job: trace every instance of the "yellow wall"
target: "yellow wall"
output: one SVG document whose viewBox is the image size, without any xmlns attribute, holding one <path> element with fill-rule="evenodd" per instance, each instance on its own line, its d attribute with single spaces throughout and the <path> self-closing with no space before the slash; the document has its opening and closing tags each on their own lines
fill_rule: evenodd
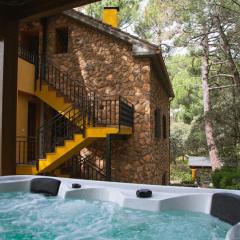
<svg viewBox="0 0 240 240">
<path fill-rule="evenodd" d="M 39 100 L 34 96 L 18 91 L 17 108 L 17 120 L 16 124 L 17 130 L 17 136 L 28 136 L 28 104 L 29 102 L 33 102 L 36 103 L 36 108 L 37 106 L 36 113 L 36 128 L 37 130 L 40 126 L 40 100 Z"/>
<path fill-rule="evenodd" d="M 28 136 L 28 131 L 27 133 L 28 125 L 28 102 L 30 97 L 23 93 L 19 92 L 18 93 L 17 111 L 17 136 Z"/>
<path fill-rule="evenodd" d="M 36 129 L 38 129 L 40 125 L 40 113 L 41 115 L 40 106 L 40 101 L 35 97 L 29 94 L 28 94 L 18 91 L 17 106 L 17 117 L 16 126 L 17 130 L 16 135 L 18 137 L 28 137 L 28 103 L 31 102 L 35 102 L 36 104 Z M 22 163 L 22 160 L 26 161 L 28 152 L 27 151 L 27 144 L 26 142 L 24 146 L 23 143 L 21 143 L 17 142 L 16 151 L 16 157 L 17 163 L 20 159 Z M 22 141 L 26 141 L 26 138 L 21 138 Z M 17 138 L 19 142 L 20 138 Z M 20 150 L 19 146 L 21 146 Z M 21 151 L 25 150 L 25 152 Z"/>
<path fill-rule="evenodd" d="M 18 58 L 18 90 L 31 94 L 34 94 L 34 89 L 35 71 L 35 66 L 32 64 L 22 59 Z"/>
</svg>

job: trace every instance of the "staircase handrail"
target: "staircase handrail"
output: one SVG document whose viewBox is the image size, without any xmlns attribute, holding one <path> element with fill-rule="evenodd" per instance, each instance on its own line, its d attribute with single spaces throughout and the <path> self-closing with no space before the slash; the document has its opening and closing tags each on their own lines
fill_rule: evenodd
<svg viewBox="0 0 240 240">
<path fill-rule="evenodd" d="M 104 170 L 99 167 L 90 160 L 90 156 L 83 157 L 81 154 L 79 154 L 80 158 L 79 162 L 80 161 L 84 161 L 85 163 L 93 168 L 99 173 L 103 176 L 105 176 L 104 172 L 103 174 Z"/>
<path fill-rule="evenodd" d="M 58 118 L 62 118 L 62 116 L 67 114 L 73 107 L 73 105 L 71 105 L 69 106 L 62 111 L 57 113 L 52 117 L 49 119 L 45 121 L 44 122 L 37 130 L 38 131 L 48 125 L 54 121 L 60 119 Z"/>
<path fill-rule="evenodd" d="M 64 71 L 57 66 L 56 65 L 53 61 L 48 58 L 47 58 L 46 62 L 42 62 L 41 67 L 42 69 L 40 77 L 40 90 L 42 85 L 42 80 L 46 82 L 51 85 L 53 84 L 55 88 L 60 90 L 63 94 L 66 93 L 66 89 L 61 89 L 61 87 L 65 87 L 64 83 L 65 85 L 66 83 L 66 87 L 74 87 L 74 93 L 76 91 L 75 87 L 78 87 L 81 91 L 82 96 L 86 95 L 84 96 L 94 97 L 96 93 L 82 82 L 77 79 L 73 79 L 73 78 L 69 73 L 68 71 Z M 49 78 L 51 74 L 54 79 Z M 72 102 L 75 102 L 75 98 L 74 101 Z M 71 96 L 71 91 L 70 94 Z"/>
</svg>

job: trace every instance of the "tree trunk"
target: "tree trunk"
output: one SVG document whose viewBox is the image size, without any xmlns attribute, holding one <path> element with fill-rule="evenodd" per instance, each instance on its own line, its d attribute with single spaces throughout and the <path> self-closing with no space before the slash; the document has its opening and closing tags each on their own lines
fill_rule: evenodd
<svg viewBox="0 0 240 240">
<path fill-rule="evenodd" d="M 205 34 L 205 36 L 202 42 L 203 51 L 202 68 L 202 85 L 203 95 L 204 115 L 204 125 L 206 138 L 209 151 L 210 160 L 212 165 L 212 169 L 213 171 L 222 167 L 220 162 L 218 150 L 214 136 L 213 125 L 212 121 L 209 115 L 210 115 L 211 108 L 209 86 L 209 49 L 208 34 Z"/>
<path fill-rule="evenodd" d="M 218 31 L 219 31 L 221 43 L 224 55 L 228 61 L 228 63 L 230 71 L 233 75 L 233 82 L 237 87 L 236 89 L 232 88 L 233 102 L 233 106 L 237 106 L 233 109 L 234 121 L 234 130 L 236 134 L 236 138 L 235 136 L 234 139 L 235 151 L 236 160 L 235 164 L 231 163 L 236 166 L 238 165 L 237 154 L 238 145 L 239 141 L 238 139 L 238 135 L 240 131 L 238 123 L 239 119 L 239 114 L 238 110 L 237 105 L 238 104 L 236 100 L 238 95 L 240 94 L 240 74 L 238 70 L 237 66 L 233 58 L 229 41 L 224 30 L 219 16 L 216 16 L 216 23 Z"/>
<path fill-rule="evenodd" d="M 226 35 L 220 21 L 219 15 L 218 17 L 217 15 L 216 20 L 217 26 L 220 36 L 222 44 L 223 51 L 225 56 L 228 61 L 229 66 L 230 70 L 233 75 L 234 83 L 236 84 L 238 92 L 240 93 L 240 75 L 237 67 L 234 61 L 231 51 L 230 45 Z"/>
</svg>

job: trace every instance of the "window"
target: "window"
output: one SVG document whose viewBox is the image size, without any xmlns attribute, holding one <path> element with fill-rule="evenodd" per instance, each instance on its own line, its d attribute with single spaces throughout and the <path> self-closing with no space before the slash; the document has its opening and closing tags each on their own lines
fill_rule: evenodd
<svg viewBox="0 0 240 240">
<path fill-rule="evenodd" d="M 162 185 L 167 185 L 168 183 L 168 177 L 167 179 L 168 175 L 167 177 L 167 172 L 164 172 L 163 176 L 162 174 Z"/>
<path fill-rule="evenodd" d="M 65 53 L 69 52 L 68 51 L 68 28 L 59 28 L 57 29 L 56 30 L 56 42 L 55 44 L 56 54 Z"/>
<path fill-rule="evenodd" d="M 161 138 L 161 117 L 160 108 L 156 108 L 154 113 L 155 125 L 155 138 L 159 138 L 157 139 Z"/>
<path fill-rule="evenodd" d="M 167 137 L 167 120 L 165 115 L 163 115 L 162 123 L 163 129 L 163 138 L 166 139 Z"/>
</svg>

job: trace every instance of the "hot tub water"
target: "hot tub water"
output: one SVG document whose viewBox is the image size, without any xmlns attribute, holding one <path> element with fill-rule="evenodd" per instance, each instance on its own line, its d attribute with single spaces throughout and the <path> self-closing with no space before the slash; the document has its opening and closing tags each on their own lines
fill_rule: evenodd
<svg viewBox="0 0 240 240">
<path fill-rule="evenodd" d="M 23 239 L 46 240 L 69 240 L 81 239 L 88 240 L 110 240 L 114 239 L 125 240 L 131 239 L 132 240 L 157 240 L 161 239 L 166 240 L 224 240 L 227 232 L 231 226 L 209 215 L 198 213 L 180 211 L 154 212 L 135 210 L 120 207 L 114 203 L 97 201 L 91 201 L 72 199 L 64 199 L 56 197 L 47 197 L 37 194 L 18 192 L 13 193 L 0 193 L 0 240 L 8 240 L 12 239 L 17 240 Z"/>
</svg>

